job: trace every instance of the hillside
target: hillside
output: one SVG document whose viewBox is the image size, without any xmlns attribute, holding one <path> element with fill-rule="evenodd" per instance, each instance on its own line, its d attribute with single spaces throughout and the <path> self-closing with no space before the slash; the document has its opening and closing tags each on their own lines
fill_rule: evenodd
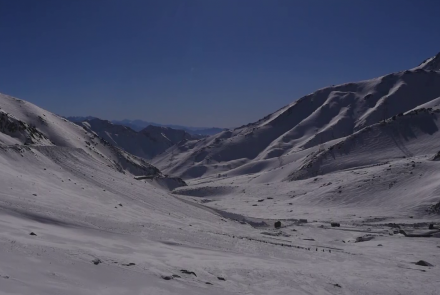
<svg viewBox="0 0 440 295">
<path fill-rule="evenodd" d="M 256 122 L 197 141 L 182 143 L 170 149 L 153 160 L 153 163 L 168 173 L 179 175 L 187 179 L 238 170 L 242 167 L 252 166 L 251 170 L 243 168 L 243 173 L 265 171 L 268 162 L 286 163 L 298 158 L 295 154 L 309 154 L 329 142 L 342 139 L 366 127 L 422 105 L 436 104 L 440 95 L 440 71 L 416 69 L 391 74 L 370 80 L 327 87 L 305 96 Z M 437 58 L 431 58 L 423 64 L 423 68 L 434 68 Z"/>
<path fill-rule="evenodd" d="M 33 153 L 37 152 L 42 153 L 59 160 L 68 154 L 72 157 L 76 158 L 78 157 L 85 161 L 97 161 L 103 165 L 122 173 L 127 173 L 133 175 L 148 175 L 161 178 L 165 176 L 155 167 L 148 163 L 143 159 L 130 154 L 123 150 L 114 146 L 101 137 L 65 119 L 40 108 L 28 102 L 6 95 L 0 94 L 0 143 L 4 150 L 13 151 L 20 153 L 28 152 Z"/>
<path fill-rule="evenodd" d="M 437 153 L 440 149 L 439 141 L 440 139 L 440 126 L 439 122 L 440 116 L 440 108 L 417 108 L 417 109 L 401 115 L 393 117 L 385 121 L 367 127 L 345 138 L 336 144 L 332 145 L 309 158 L 301 168 L 291 175 L 291 179 L 302 179 L 325 174 L 335 171 L 376 164 L 384 163 L 398 159 L 420 156 L 431 156 Z"/>
</svg>

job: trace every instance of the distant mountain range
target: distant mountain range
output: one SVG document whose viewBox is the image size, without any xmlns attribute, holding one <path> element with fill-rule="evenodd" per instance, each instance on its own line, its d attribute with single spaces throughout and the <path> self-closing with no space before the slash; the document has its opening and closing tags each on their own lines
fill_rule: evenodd
<svg viewBox="0 0 440 295">
<path fill-rule="evenodd" d="M 132 154 L 145 159 L 151 159 L 164 151 L 174 145 L 189 140 L 194 140 L 202 137 L 198 135 L 193 135 L 183 130 L 179 130 L 167 127 L 149 125 L 139 131 L 136 131 L 129 127 L 120 124 L 116 124 L 110 121 L 92 117 L 74 117 L 74 122 L 88 131 L 97 135 L 111 144 L 120 148 Z"/>
<path fill-rule="evenodd" d="M 125 119 L 120 121 L 116 120 L 111 120 L 112 123 L 117 124 L 123 125 L 131 128 L 136 131 L 139 131 L 149 126 L 153 126 L 168 127 L 173 129 L 182 130 L 194 135 L 203 135 L 207 136 L 216 134 L 226 130 L 225 128 L 211 127 L 193 127 L 177 125 L 167 124 L 161 124 L 140 120 L 131 120 Z"/>
<path fill-rule="evenodd" d="M 160 124 L 152 122 L 140 120 L 136 119 L 137 120 L 131 120 L 125 119 L 123 120 L 110 120 L 112 123 L 129 127 L 135 131 L 140 131 L 149 126 L 167 127 L 178 130 L 183 130 L 190 134 L 194 135 L 198 135 L 207 136 L 216 134 L 226 130 L 225 128 L 211 127 L 193 127 L 177 125 L 167 124 Z M 91 116 L 71 116 L 65 118 L 76 123 L 98 118 Z"/>
</svg>

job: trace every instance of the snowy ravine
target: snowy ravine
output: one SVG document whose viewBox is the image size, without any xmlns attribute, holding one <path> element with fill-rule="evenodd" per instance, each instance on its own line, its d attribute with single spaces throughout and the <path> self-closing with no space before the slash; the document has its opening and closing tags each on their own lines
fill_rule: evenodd
<svg viewBox="0 0 440 295">
<path fill-rule="evenodd" d="M 117 148 L 85 129 L 27 102 L 0 94 L 0 294 L 324 294 L 438 294 L 440 269 L 440 176 L 439 113 L 435 96 L 405 104 L 401 115 L 380 120 L 383 109 L 365 106 L 357 116 L 344 116 L 313 109 L 300 127 L 282 126 L 289 133 L 280 138 L 266 130 L 288 121 L 293 104 L 253 125 L 211 137 L 196 144 L 207 148 L 197 151 L 201 163 L 195 163 L 181 145 L 156 162 L 168 172 L 181 172 L 187 179 L 188 186 L 178 179 L 165 176 L 159 169 L 143 160 Z M 437 79 L 437 72 L 416 68 L 413 73 L 393 76 L 396 81 L 404 80 L 407 74 L 419 80 L 416 70 Z M 264 140 L 252 150 L 246 149 L 255 139 L 268 134 L 278 137 Z M 345 120 L 349 127 L 335 134 L 339 120 Z M 248 151 L 258 156 L 241 158 Z M 393 108 L 391 92 L 387 111 Z M 311 125 L 321 121 L 319 132 Z M 353 110 L 347 108 L 344 114 L 358 114 Z M 382 101 L 372 95 L 376 107 Z M 357 95 L 341 94 L 344 98 Z M 211 147 L 220 153 L 211 153 Z"/>
</svg>

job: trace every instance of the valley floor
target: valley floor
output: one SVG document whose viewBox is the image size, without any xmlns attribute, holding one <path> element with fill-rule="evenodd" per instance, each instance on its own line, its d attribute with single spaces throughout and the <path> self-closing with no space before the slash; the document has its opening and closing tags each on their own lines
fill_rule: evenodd
<svg viewBox="0 0 440 295">
<path fill-rule="evenodd" d="M 0 294 L 369 294 L 438 294 L 440 258 L 439 216 L 425 212 L 434 198 L 437 163 L 424 158 L 404 159 L 383 165 L 339 172 L 301 181 L 272 183 L 258 182 L 258 175 L 229 178 L 200 179 L 170 193 L 149 183 L 115 171 L 84 155 L 62 147 L 49 150 L 31 148 L 25 151 L 1 150 L 0 165 Z M 275 229 L 273 225 L 276 220 L 281 220 L 281 228 Z M 420 260 L 427 262 L 433 266 L 415 265 Z M 430 223 L 436 223 L 437 229 L 427 229 Z M 331 227 L 330 222 L 339 222 L 341 227 Z"/>
</svg>

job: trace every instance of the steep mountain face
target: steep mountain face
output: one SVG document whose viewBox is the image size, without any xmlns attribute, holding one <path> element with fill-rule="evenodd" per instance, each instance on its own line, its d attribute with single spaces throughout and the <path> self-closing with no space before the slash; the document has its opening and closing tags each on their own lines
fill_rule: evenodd
<svg viewBox="0 0 440 295">
<path fill-rule="evenodd" d="M 42 154 L 58 162 L 65 158 L 72 158 L 83 161 L 97 161 L 110 168 L 120 172 L 135 175 L 147 175 L 151 177 L 164 177 L 162 173 L 155 167 L 148 163 L 143 159 L 133 155 L 111 144 L 105 139 L 85 128 L 85 129 L 65 119 L 40 108 L 30 103 L 0 93 L 0 147 L 5 151 L 21 153 Z"/>
<path fill-rule="evenodd" d="M 78 123 L 89 131 L 96 134 L 110 143 L 132 154 L 145 159 L 150 159 L 163 152 L 167 149 L 181 141 L 191 139 L 191 135 L 182 130 L 175 130 L 170 128 L 164 127 L 149 126 L 139 132 L 137 132 L 128 127 L 111 123 L 110 121 L 109 121 L 96 118 Z"/>
<path fill-rule="evenodd" d="M 153 163 L 170 173 L 178 174 L 186 178 L 205 176 L 228 171 L 236 171 L 239 167 L 253 165 L 252 173 L 266 170 L 268 162 L 279 162 L 280 167 L 290 161 L 302 161 L 293 155 L 309 150 L 309 154 L 329 142 L 340 140 L 366 127 L 425 104 L 434 104 L 440 96 L 440 71 L 428 70 L 418 67 L 412 70 L 391 74 L 374 79 L 324 88 L 306 96 L 256 122 L 197 141 L 190 141 L 176 146 L 154 159 Z M 432 68 L 437 57 L 425 62 L 422 66 Z"/>
</svg>

